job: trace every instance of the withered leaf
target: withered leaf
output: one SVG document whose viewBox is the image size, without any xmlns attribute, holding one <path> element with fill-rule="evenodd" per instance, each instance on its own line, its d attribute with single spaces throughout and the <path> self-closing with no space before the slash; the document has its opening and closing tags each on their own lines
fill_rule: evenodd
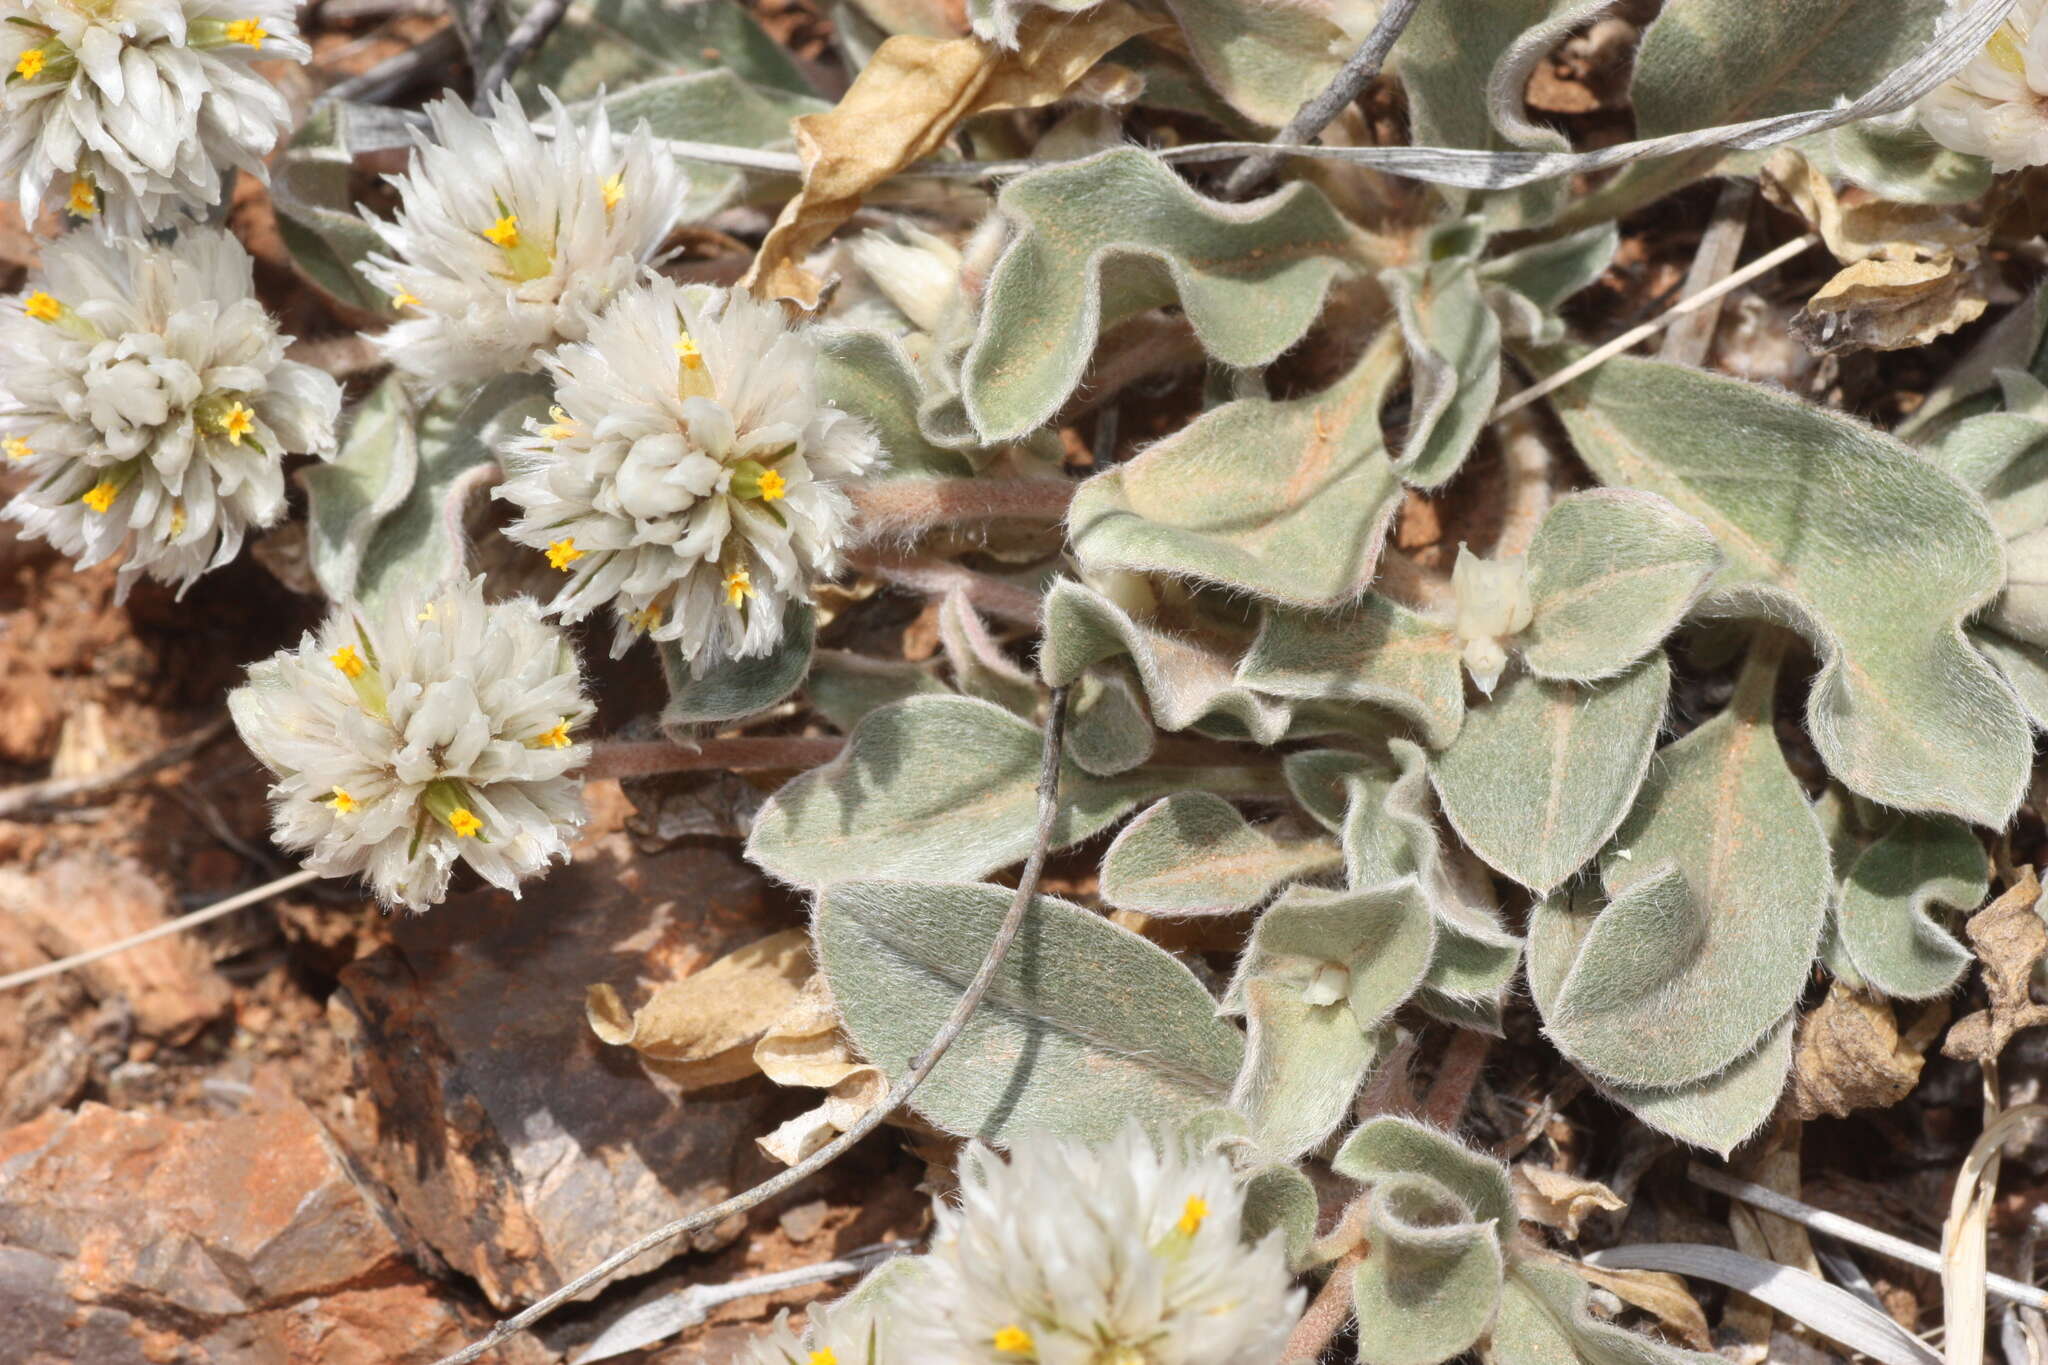
<svg viewBox="0 0 2048 1365">
<path fill-rule="evenodd" d="M 749 943 L 684 979 L 661 986 L 641 1008 L 629 1014 L 615 989 L 606 983 L 591 985 L 586 992 L 587 1019 L 594 1033 L 608 1044 L 633 1047 L 651 1068 L 689 1089 L 730 1082 L 757 1070 L 752 1046 L 787 1012 L 812 970 L 807 934 L 792 929 Z"/>
<path fill-rule="evenodd" d="M 1990 1061 L 1998 1057 L 2015 1031 L 2048 1023 L 2048 1008 L 2032 1002 L 2029 988 L 2034 966 L 2048 950 L 2048 927 L 2035 911 L 2042 890 L 2032 867 L 2020 870 L 2020 880 L 1969 920 L 1964 933 L 1980 963 L 1990 1006 L 1956 1021 L 1943 1044 L 1943 1054 L 1959 1060 Z"/>
<path fill-rule="evenodd" d="M 1583 1220 L 1598 1211 L 1616 1211 L 1626 1207 L 1627 1201 L 1601 1183 L 1529 1162 L 1521 1162 L 1512 1167 L 1510 1174 L 1520 1218 L 1557 1229 L 1568 1239 L 1576 1240 Z"/>
<path fill-rule="evenodd" d="M 778 1085 L 820 1087 L 828 1093 L 821 1104 L 787 1121 L 756 1142 L 767 1155 L 786 1165 L 793 1165 L 848 1128 L 887 1092 L 886 1078 L 878 1067 L 858 1061 L 843 1031 L 828 987 L 822 975 L 813 975 L 754 1046 L 753 1059 L 760 1070 Z"/>
<path fill-rule="evenodd" d="M 1904 1098 L 1916 1084 L 1925 1060 L 1918 1049 L 1900 1036 L 1890 1005 L 1884 1000 L 1853 991 L 1838 981 L 1818 1006 L 1804 1017 L 1797 1039 L 1788 1101 L 1792 1114 L 1804 1121 L 1825 1115 L 1843 1117 L 1859 1109 L 1886 1108 Z"/>
</svg>

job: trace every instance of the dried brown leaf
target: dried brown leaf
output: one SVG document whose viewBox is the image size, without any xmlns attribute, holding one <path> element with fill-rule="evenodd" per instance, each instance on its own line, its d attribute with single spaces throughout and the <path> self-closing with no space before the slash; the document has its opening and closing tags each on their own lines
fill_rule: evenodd
<svg viewBox="0 0 2048 1365">
<path fill-rule="evenodd" d="M 828 1092 L 822 1104 L 791 1119 L 757 1142 L 764 1152 L 786 1165 L 793 1165 L 848 1128 L 886 1095 L 887 1081 L 880 1069 L 858 1060 L 840 1027 L 838 1014 L 823 976 L 812 976 L 753 1048 L 754 1064 L 776 1084 L 822 1088 Z"/>
<path fill-rule="evenodd" d="M 858 209 L 863 195 L 877 183 L 939 149 L 964 119 L 987 112 L 1038 107 L 1057 101 L 1107 53 L 1131 37 L 1167 26 L 1165 19 L 1141 14 L 1120 0 L 1112 0 L 1077 16 L 1051 9 L 1034 10 L 1021 27 L 1015 52 L 975 38 L 935 38 L 906 33 L 881 44 L 835 109 L 791 121 L 803 170 L 803 188 L 783 209 L 742 282 L 760 297 L 793 299 L 807 309 L 817 306 L 822 283 L 799 263 Z"/>
<path fill-rule="evenodd" d="M 1654 1315 L 1665 1328 L 1691 1348 L 1701 1351 L 1712 1351 L 1712 1338 L 1703 1310 L 1687 1288 L 1682 1277 L 1666 1272 L 1609 1269 L 1576 1263 L 1572 1267 L 1592 1284 L 1612 1292 L 1626 1303 Z"/>
<path fill-rule="evenodd" d="M 1601 1183 L 1528 1162 L 1513 1165 L 1510 1172 L 1519 1218 L 1559 1230 L 1567 1239 L 1576 1240 L 1583 1220 L 1598 1211 L 1619 1211 L 1628 1203 Z"/>
<path fill-rule="evenodd" d="M 1951 1058 L 1984 1062 L 1996 1060 L 2015 1031 L 2048 1023 L 2048 1008 L 2032 1002 L 2029 988 L 2035 964 L 2048 952 L 2048 927 L 2034 909 L 2042 891 L 2032 867 L 2021 868 L 2018 882 L 1969 919 L 1964 933 L 1982 966 L 1982 974 L 1990 1005 L 1957 1021 L 1944 1041 L 1943 1052 Z"/>
<path fill-rule="evenodd" d="M 1883 1000 L 1857 993 L 1836 981 L 1823 1001 L 1803 1019 L 1796 1046 L 1788 1101 L 1792 1114 L 1804 1121 L 1824 1115 L 1843 1117 L 1859 1109 L 1886 1108 L 1904 1098 L 1917 1082 L 1924 1060 L 1919 1050 L 1900 1037 L 1890 1005 Z"/>
<path fill-rule="evenodd" d="M 753 1045 L 786 1014 L 812 970 L 807 934 L 792 929 L 749 943 L 681 981 L 662 985 L 640 1009 L 629 1015 L 616 991 L 606 983 L 589 986 L 585 1004 L 590 1027 L 605 1043 L 632 1047 L 649 1061 L 669 1063 L 721 1063 L 721 1072 L 737 1066 L 741 1075 L 754 1071 Z"/>
</svg>

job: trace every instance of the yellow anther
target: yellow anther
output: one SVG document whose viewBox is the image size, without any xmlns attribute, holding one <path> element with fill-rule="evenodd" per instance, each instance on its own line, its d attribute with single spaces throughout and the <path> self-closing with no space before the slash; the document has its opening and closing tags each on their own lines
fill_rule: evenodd
<svg viewBox="0 0 2048 1365">
<path fill-rule="evenodd" d="M 1177 1231 L 1184 1236 L 1193 1236 L 1199 1229 L 1209 1212 L 1209 1202 L 1200 1196 L 1190 1195 L 1185 1202 L 1182 1212 L 1176 1224 Z"/>
<path fill-rule="evenodd" d="M 421 306 L 421 300 L 409 291 L 401 290 L 392 296 L 391 303 L 394 308 L 416 308 Z"/>
<path fill-rule="evenodd" d="M 449 814 L 448 825 L 458 837 L 475 837 L 483 827 L 481 820 L 466 808 L 458 807 Z"/>
<path fill-rule="evenodd" d="M 549 408 L 549 415 L 552 420 L 550 425 L 543 427 L 541 434 L 551 440 L 558 441 L 566 439 L 574 434 L 576 426 L 562 407 L 556 405 Z"/>
<path fill-rule="evenodd" d="M 628 622 L 633 628 L 643 632 L 650 631 L 661 624 L 663 612 L 659 605 L 653 605 L 629 615 Z"/>
<path fill-rule="evenodd" d="M 572 536 L 549 543 L 546 553 L 550 567 L 560 571 L 568 571 L 569 565 L 586 553 L 576 548 Z"/>
<path fill-rule="evenodd" d="M 6 455 L 13 460 L 27 460 L 33 453 L 33 449 L 24 438 L 16 437 L 11 437 L 0 443 L 0 448 L 4 448 Z"/>
<path fill-rule="evenodd" d="M 174 538 L 182 535 L 186 530 L 188 523 L 187 512 L 183 502 L 173 502 L 171 517 L 169 525 L 170 535 Z"/>
<path fill-rule="evenodd" d="M 518 246 L 520 242 L 517 216 L 509 213 L 501 217 L 482 234 L 486 240 L 501 248 L 509 250 Z"/>
<path fill-rule="evenodd" d="M 67 310 L 64 304 L 45 291 L 37 291 L 28 295 L 24 302 L 25 311 L 29 317 L 46 322 L 55 322 L 62 318 Z"/>
<path fill-rule="evenodd" d="M 430 622 L 435 619 L 436 609 L 436 603 L 428 602 L 416 615 L 416 621 L 422 623 Z"/>
<path fill-rule="evenodd" d="M 253 433 L 255 417 L 253 410 L 237 400 L 229 408 L 222 418 L 222 431 L 234 446 L 239 446 L 245 437 Z"/>
<path fill-rule="evenodd" d="M 835 1352 L 829 1347 L 807 1353 L 807 1365 L 838 1365 L 838 1359 Z"/>
<path fill-rule="evenodd" d="M 75 216 L 83 218 L 96 216 L 99 207 L 95 184 L 90 177 L 80 176 L 73 179 L 70 186 L 67 202 L 67 210 Z"/>
<path fill-rule="evenodd" d="M 675 351 L 685 369 L 694 370 L 700 369 L 703 364 L 700 348 L 694 339 L 686 331 L 675 344 Z"/>
<path fill-rule="evenodd" d="M 330 656 L 330 662 L 348 678 L 355 679 L 364 675 L 366 665 L 353 646 L 344 644 Z"/>
<path fill-rule="evenodd" d="M 723 582 L 727 601 L 730 606 L 739 607 L 745 599 L 755 595 L 748 570 L 740 568 L 729 573 Z"/>
<path fill-rule="evenodd" d="M 1010 1324 L 999 1329 L 993 1336 L 993 1346 L 998 1352 L 1022 1356 L 1034 1354 L 1035 1342 L 1031 1334 L 1020 1325 Z"/>
<path fill-rule="evenodd" d="M 253 49 L 260 49 L 264 40 L 268 35 L 256 16 L 233 21 L 227 26 L 226 35 L 229 42 L 245 44 Z"/>
<path fill-rule="evenodd" d="M 33 79 L 43 71 L 47 61 L 47 55 L 41 47 L 26 49 L 17 59 L 14 70 L 23 79 Z"/>
<path fill-rule="evenodd" d="M 607 211 L 614 210 L 622 200 L 625 193 L 622 171 L 607 179 L 601 188 L 603 202 Z"/>
<path fill-rule="evenodd" d="M 2008 24 L 2001 24 L 1986 43 L 1984 50 L 1994 63 L 2010 74 L 2017 76 L 2024 76 L 2026 60 Z"/>
<path fill-rule="evenodd" d="M 120 490 L 118 486 L 110 481 L 102 480 L 91 488 L 82 496 L 81 501 L 92 511 L 99 514 L 104 514 L 109 511 Z"/>
<path fill-rule="evenodd" d="M 787 491 L 786 481 L 780 473 L 771 469 L 762 473 L 758 482 L 760 498 L 764 501 L 773 501 L 785 498 Z"/>
<path fill-rule="evenodd" d="M 570 736 L 568 722 L 564 720 L 551 729 L 529 741 L 529 747 L 566 748 L 571 746 L 573 742 Z"/>
<path fill-rule="evenodd" d="M 338 814 L 350 814 L 359 809 L 359 803 L 349 792 L 337 787 L 330 798 L 326 803 Z"/>
</svg>

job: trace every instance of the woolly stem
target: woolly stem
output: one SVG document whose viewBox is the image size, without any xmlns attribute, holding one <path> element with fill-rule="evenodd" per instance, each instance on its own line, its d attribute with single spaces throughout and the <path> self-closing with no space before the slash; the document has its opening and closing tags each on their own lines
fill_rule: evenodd
<svg viewBox="0 0 2048 1365">
<path fill-rule="evenodd" d="M 1473 1030 L 1459 1029 L 1453 1036 L 1423 1102 L 1423 1118 L 1432 1125 L 1447 1130 L 1454 1128 L 1463 1113 L 1482 1070 L 1492 1042 L 1491 1037 Z"/>
<path fill-rule="evenodd" d="M 849 485 L 845 490 L 853 503 L 863 540 L 909 539 L 940 526 L 968 526 L 1009 519 L 1059 523 L 1064 517 L 1076 485 L 1064 479 L 899 477 Z"/>
<path fill-rule="evenodd" d="M 936 557 L 892 554 L 874 550 L 855 550 L 846 557 L 851 567 L 892 584 L 937 599 L 960 590 L 971 605 L 983 614 L 1014 624 L 1035 627 L 1039 622 L 1043 598 L 1035 591 Z"/>
<path fill-rule="evenodd" d="M 1311 1365 L 1320 1360 L 1329 1343 L 1351 1319 L 1353 1310 L 1352 1272 L 1364 1259 L 1367 1248 L 1361 1244 L 1349 1251 L 1333 1265 L 1329 1276 L 1291 1333 L 1282 1354 L 1284 1365 Z"/>
<path fill-rule="evenodd" d="M 844 748 L 844 740 L 832 737 L 778 736 L 741 736 L 706 739 L 690 747 L 666 741 L 609 741 L 597 743 L 582 773 L 586 780 L 611 778 L 622 779 L 696 770 L 781 771 L 808 769 L 829 761 Z"/>
<path fill-rule="evenodd" d="M 1735 685 L 1729 708 L 1751 725 L 1769 725 L 1772 719 L 1779 671 L 1791 643 L 1792 635 L 1780 628 L 1766 624 L 1758 629 Z"/>
</svg>

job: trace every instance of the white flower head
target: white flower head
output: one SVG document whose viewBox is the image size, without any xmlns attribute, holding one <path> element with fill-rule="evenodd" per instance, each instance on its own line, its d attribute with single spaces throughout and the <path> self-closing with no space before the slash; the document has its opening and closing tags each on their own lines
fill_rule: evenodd
<svg viewBox="0 0 2048 1365">
<path fill-rule="evenodd" d="M 686 181 L 670 156 L 655 147 L 644 122 L 627 138 L 615 138 L 601 103 L 580 123 L 549 93 L 552 134 L 544 137 L 510 94 L 500 92 L 483 119 L 452 95 L 428 107 L 431 137 L 419 137 L 409 171 L 389 178 L 401 198 L 395 221 L 370 220 L 391 254 L 371 256 L 361 267 L 372 282 L 394 298 L 403 318 L 378 338 L 385 356 L 397 367 L 432 383 L 479 379 L 540 368 L 540 352 L 585 337 L 596 314 L 653 258 L 677 221 Z"/>
<path fill-rule="evenodd" d="M 311 51 L 298 35 L 293 0 L 0 0 L 0 62 L 7 83 L 0 90 L 0 176 L 31 219 L 52 193 L 79 217 L 100 218 L 119 234 L 140 235 L 179 205 L 212 205 L 221 198 L 223 172 L 235 166 L 264 177 L 263 159 L 291 117 L 283 96 L 252 68 L 257 60 L 308 60 Z"/>
<path fill-rule="evenodd" d="M 872 281 L 878 291 L 920 332 L 937 333 L 962 306 L 965 298 L 961 277 L 964 262 L 962 253 L 946 240 L 906 222 L 893 235 L 872 229 L 851 240 L 846 248 L 856 266 Z"/>
<path fill-rule="evenodd" d="M 273 773 L 274 834 L 283 846 L 304 853 L 306 865 L 328 876 L 365 875 L 380 901 L 421 910 L 443 899 L 458 858 L 491 883 L 517 894 L 518 883 L 568 854 L 566 836 L 582 823 L 580 783 L 569 775 L 590 752 L 573 734 L 595 714 L 584 694 L 573 649 L 529 598 L 487 603 L 480 576 L 414 600 L 396 600 L 374 618 L 350 606 L 337 610 L 316 634 L 249 669 L 249 681 L 230 696 L 230 708 L 245 743 Z"/>
<path fill-rule="evenodd" d="M 749 1343 L 738 1365 L 891 1365 L 899 1358 L 890 1351 L 888 1318 L 842 1303 L 834 1305 L 812 1304 L 806 1308 L 806 1328 L 801 1337 L 788 1326 L 788 1310 L 781 1311 L 766 1336 Z"/>
<path fill-rule="evenodd" d="M 1277 1233 L 1252 1246 L 1242 1239 L 1242 1198 L 1225 1159 L 1163 1152 L 1134 1127 L 1099 1149 L 1057 1139 L 1027 1137 L 1016 1144 L 1008 1163 L 976 1144 L 962 1157 L 959 1207 L 940 1206 L 927 1281 L 899 1302 L 906 1359 L 959 1362 L 963 1365 L 1273 1365 L 1301 1309 Z"/>
<path fill-rule="evenodd" d="M 551 416 L 501 451 L 508 477 L 496 493 L 522 509 L 506 534 L 544 553 L 566 579 L 550 610 L 573 621 L 608 603 L 615 616 L 614 654 L 622 653 L 640 633 L 675 643 L 697 673 L 720 659 L 766 655 L 781 639 L 786 606 L 806 594 L 813 578 L 836 571 L 852 505 L 839 484 L 875 468 L 882 452 L 865 424 L 823 401 L 818 391 L 818 347 L 806 331 L 791 330 L 780 307 L 740 292 L 682 285 L 653 276 L 622 296 L 592 325 L 588 341 L 565 346 L 546 359 L 558 403 Z"/>
<path fill-rule="evenodd" d="M 2048 0 L 2018 0 L 1980 52 L 1958 74 L 1922 98 L 1917 109 L 1922 124 L 1937 141 L 1954 150 L 1988 158 L 1999 172 L 2048 163 L 2048 22 L 2043 22 Z"/>
<path fill-rule="evenodd" d="M 1454 631 L 1463 645 L 1463 660 L 1474 682 L 1484 694 L 1491 695 L 1507 663 L 1505 641 L 1528 627 L 1533 613 L 1526 557 L 1518 554 L 1494 561 L 1473 554 L 1462 543 L 1452 573 L 1456 607 Z"/>
<path fill-rule="evenodd" d="M 182 587 L 236 556 L 247 532 L 276 523 L 286 506 L 282 459 L 286 453 L 333 454 L 341 392 L 327 373 L 283 358 L 287 341 L 254 296 L 250 258 L 234 237 L 215 229 L 188 229 L 168 246 L 74 232 L 45 247 L 44 264 L 20 297 L 0 301 L 0 462 L 27 470 L 31 482 L 5 507 L 5 515 L 87 566 L 126 549 L 121 589 L 142 573 Z"/>
</svg>

